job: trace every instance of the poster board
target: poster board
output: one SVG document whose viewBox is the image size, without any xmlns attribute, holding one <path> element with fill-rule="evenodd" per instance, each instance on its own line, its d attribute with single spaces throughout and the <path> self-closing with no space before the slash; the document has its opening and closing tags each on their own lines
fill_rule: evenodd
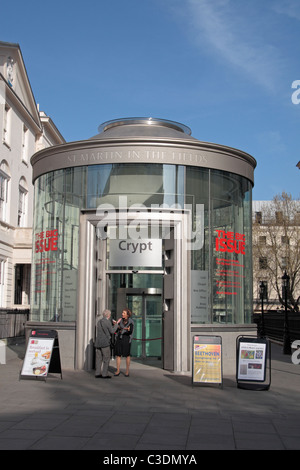
<svg viewBox="0 0 300 470">
<path fill-rule="evenodd" d="M 217 384 L 222 385 L 222 338 L 219 336 L 211 336 L 195 335 L 193 338 L 193 349 L 192 384 Z"/>
<path fill-rule="evenodd" d="M 31 331 L 28 341 L 25 356 L 20 374 L 20 378 L 29 378 L 46 380 L 49 372 L 60 373 L 62 378 L 60 359 L 59 351 L 58 336 L 55 330 L 36 330 L 31 330 Z"/>
<path fill-rule="evenodd" d="M 236 374 L 237 384 L 239 388 L 255 389 L 258 390 L 266 389 L 270 388 L 271 374 L 270 344 L 267 338 L 248 337 L 242 337 L 237 337 L 237 367 Z M 268 366 L 268 357 L 269 359 L 269 369 Z"/>
</svg>

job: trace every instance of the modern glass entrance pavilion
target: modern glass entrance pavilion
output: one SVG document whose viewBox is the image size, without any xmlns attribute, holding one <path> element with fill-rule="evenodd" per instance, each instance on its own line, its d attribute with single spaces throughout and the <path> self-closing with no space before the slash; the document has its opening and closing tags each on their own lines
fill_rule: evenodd
<svg viewBox="0 0 300 470">
<path fill-rule="evenodd" d="M 252 302 L 251 200 L 255 159 L 247 153 L 217 144 L 202 142 L 192 137 L 190 129 L 176 122 L 150 118 L 126 118 L 107 122 L 100 126 L 99 134 L 89 140 L 73 142 L 42 150 L 32 157 L 35 194 L 31 299 L 31 317 L 27 327 L 55 328 L 64 340 L 62 361 L 75 367 L 88 369 L 92 367 L 96 314 L 106 308 L 112 309 L 113 318 L 118 318 L 125 305 L 132 309 L 135 328 L 132 354 L 139 358 L 160 357 L 164 368 L 181 372 L 191 371 L 191 339 L 194 334 L 220 334 L 229 356 L 231 344 L 235 347 L 233 337 L 255 328 L 251 324 Z"/>
</svg>

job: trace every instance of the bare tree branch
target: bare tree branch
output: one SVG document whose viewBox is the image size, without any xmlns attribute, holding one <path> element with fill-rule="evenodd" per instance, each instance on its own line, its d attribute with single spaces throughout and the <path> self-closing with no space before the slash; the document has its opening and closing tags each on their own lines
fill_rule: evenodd
<svg viewBox="0 0 300 470">
<path fill-rule="evenodd" d="M 272 201 L 265 203 L 262 207 L 262 217 L 253 224 L 253 239 L 254 279 L 258 284 L 262 279 L 268 283 L 269 291 L 271 296 L 276 296 L 282 306 L 285 301 L 282 294 L 282 276 L 286 270 L 290 278 L 290 284 L 288 292 L 288 308 L 293 310 L 299 312 L 300 292 L 299 294 L 300 279 L 300 200 L 293 200 L 290 194 L 284 193 L 276 195 Z"/>
</svg>

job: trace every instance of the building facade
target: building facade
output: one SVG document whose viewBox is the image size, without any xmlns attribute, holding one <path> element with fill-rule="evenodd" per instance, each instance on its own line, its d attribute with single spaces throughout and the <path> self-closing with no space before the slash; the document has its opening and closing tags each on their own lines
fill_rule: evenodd
<svg viewBox="0 0 300 470">
<path fill-rule="evenodd" d="M 252 304 L 252 243 L 251 239 L 253 174 L 256 163 L 253 157 L 236 149 L 199 141 L 191 136 L 191 130 L 180 123 L 150 118 L 127 118 L 104 123 L 95 137 L 84 141 L 72 142 L 37 152 L 31 159 L 35 192 L 33 235 L 34 240 L 31 297 L 31 318 L 27 328 L 42 326 L 57 329 L 62 339 L 62 364 L 81 369 L 92 369 L 96 314 L 106 308 L 110 309 L 114 318 L 118 318 L 126 305 L 132 310 L 135 329 L 131 355 L 141 358 L 162 358 L 162 368 L 184 373 L 191 370 L 191 342 L 194 334 L 221 335 L 223 343 L 223 366 L 225 372 L 235 370 L 235 340 L 238 335 L 252 331 L 255 327 L 251 324 Z"/>
<path fill-rule="evenodd" d="M 0 158 L 0 309 L 28 309 L 30 305 L 30 279 L 32 248 L 33 199 L 32 168 L 29 160 L 35 152 L 51 145 L 61 144 L 65 141 L 50 118 L 44 113 L 39 111 L 30 84 L 19 44 L 0 42 L 0 123 L 1 135 Z"/>
<path fill-rule="evenodd" d="M 288 309 L 297 312 L 299 311 L 300 288 L 300 278 L 299 274 L 300 266 L 300 248 L 299 244 L 300 236 L 300 205 L 299 200 L 293 200 L 290 195 L 283 192 L 281 196 L 277 196 L 271 201 L 253 201 L 253 251 L 254 311 L 261 312 L 261 301 L 266 310 L 275 311 L 283 309 L 285 305 L 285 299 L 283 287 L 283 277 L 286 272 L 289 277 Z"/>
</svg>

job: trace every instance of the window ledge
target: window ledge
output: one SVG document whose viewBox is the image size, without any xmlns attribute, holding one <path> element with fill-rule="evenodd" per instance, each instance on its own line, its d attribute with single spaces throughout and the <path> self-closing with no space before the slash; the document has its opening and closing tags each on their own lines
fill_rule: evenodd
<svg viewBox="0 0 300 470">
<path fill-rule="evenodd" d="M 0 227 L 3 229 L 10 229 L 14 230 L 15 228 L 15 227 L 8 223 L 3 220 L 0 220 Z"/>
<path fill-rule="evenodd" d="M 5 145 L 11 152 L 11 147 L 9 143 L 7 141 L 3 140 L 3 145 Z"/>
</svg>

